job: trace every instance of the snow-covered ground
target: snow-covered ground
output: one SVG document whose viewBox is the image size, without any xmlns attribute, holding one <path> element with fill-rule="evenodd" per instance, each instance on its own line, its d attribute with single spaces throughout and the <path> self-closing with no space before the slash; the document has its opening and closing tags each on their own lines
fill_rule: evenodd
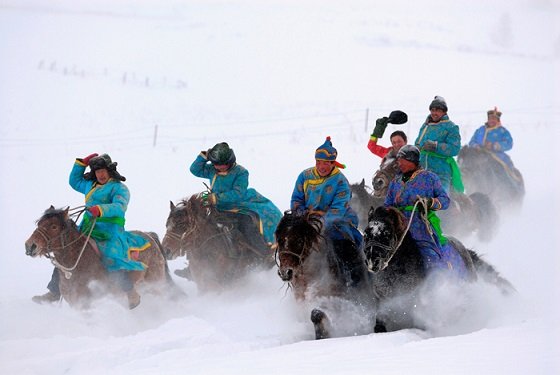
<svg viewBox="0 0 560 375">
<path fill-rule="evenodd" d="M 0 266 L 0 374 L 41 374 L 310 373 L 455 374 L 556 374 L 560 372 L 559 277 L 557 148 L 560 130 L 560 4 L 555 0 L 423 1 L 372 1 L 142 0 L 138 1 L 0 0 L 0 234 L 4 244 Z M 470 303 L 469 314 L 451 326 L 421 332 L 416 330 L 314 341 L 308 311 L 297 305 L 273 270 L 250 276 L 244 286 L 220 295 L 198 296 L 192 282 L 175 279 L 189 297 L 172 303 L 146 296 L 138 308 L 129 312 L 120 301 L 105 300 L 86 313 L 73 310 L 66 305 L 38 306 L 29 297 L 45 292 L 52 268 L 48 260 L 26 258 L 23 244 L 35 227 L 35 221 L 50 204 L 59 207 L 82 205 L 84 198 L 69 187 L 67 180 L 74 158 L 107 151 L 117 162 L 133 195 L 127 214 L 127 229 L 153 230 L 163 237 L 170 202 L 203 190 L 202 181 L 189 174 L 188 167 L 198 152 L 224 140 L 231 144 L 240 163 L 250 170 L 250 184 L 285 210 L 298 172 L 313 164 L 313 152 L 330 134 L 349 181 L 369 180 L 380 161 L 365 148 L 374 119 L 400 108 L 409 114 L 409 123 L 400 127 L 414 140 L 434 95 L 446 97 L 450 118 L 460 125 L 464 144 L 485 120 L 486 110 L 497 104 L 516 143 L 510 154 L 525 177 L 527 194 L 522 212 L 504 219 L 495 238 L 487 245 L 465 237 L 465 244 L 483 254 L 520 292 L 516 298 L 502 299 L 480 284 L 461 292 L 442 292 L 451 306 L 459 295 Z M 170 263 L 172 270 L 183 266 L 182 259 Z M 437 311 L 445 319 L 446 302 Z M 436 328 L 439 315 L 430 317 Z"/>
</svg>

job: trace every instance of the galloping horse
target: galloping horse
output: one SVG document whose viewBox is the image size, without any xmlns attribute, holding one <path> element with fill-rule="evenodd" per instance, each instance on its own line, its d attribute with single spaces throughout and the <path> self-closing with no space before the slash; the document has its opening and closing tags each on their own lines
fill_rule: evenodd
<svg viewBox="0 0 560 375">
<path fill-rule="evenodd" d="M 86 234 L 80 232 L 76 224 L 69 216 L 69 209 L 56 209 L 51 205 L 37 222 L 37 227 L 25 243 L 26 255 L 33 257 L 43 256 L 50 258 L 59 274 L 61 296 L 73 307 L 86 308 L 90 306 L 93 299 L 100 296 L 96 294 L 96 287 L 102 287 L 103 292 L 121 293 L 108 278 L 108 274 L 101 261 L 101 255 L 94 240 Z M 155 233 L 133 231 L 150 241 L 151 246 L 145 250 L 136 253 L 138 260 L 147 266 L 144 271 L 134 271 L 131 274 L 136 285 L 141 282 L 154 288 L 154 292 L 161 291 L 166 284 L 171 282 L 159 240 Z"/>
<path fill-rule="evenodd" d="M 428 276 L 423 264 L 423 259 L 414 240 L 408 231 L 406 218 L 398 209 L 391 207 L 379 207 L 370 211 L 369 222 L 364 237 L 366 258 L 369 269 L 374 272 L 374 285 L 376 292 L 380 298 L 378 313 L 378 321 L 389 331 L 407 328 L 425 328 L 415 320 L 415 312 L 422 303 L 420 296 L 420 289 Z M 461 257 L 467 269 L 466 281 L 473 281 L 479 278 L 490 284 L 497 286 L 502 293 L 509 294 L 515 291 L 514 287 L 505 279 L 489 264 L 483 260 L 472 250 L 466 249 L 461 242 L 449 236 L 448 241 Z"/>
<path fill-rule="evenodd" d="M 507 166 L 504 162 L 491 152 L 483 148 L 464 146 L 460 151 L 458 157 L 458 164 L 460 168 L 466 190 L 470 192 L 479 192 L 487 195 L 501 208 L 519 207 L 522 203 L 525 192 L 524 181 L 522 175 L 516 168 Z"/>
<path fill-rule="evenodd" d="M 487 195 L 476 191 L 468 196 L 462 193 L 452 192 L 450 194 L 451 201 L 450 206 L 447 210 L 443 210 L 438 213 L 440 217 L 443 231 L 451 235 L 460 237 L 464 235 L 475 233 L 481 241 L 488 241 L 492 239 L 497 224 L 499 220 L 495 206 Z M 390 182 L 395 177 L 398 172 L 397 162 L 395 158 L 387 159 L 375 173 L 372 179 L 372 183 L 374 191 L 371 199 L 377 202 L 385 199 Z M 383 205 L 383 202 L 377 205 L 370 206 L 374 208 Z"/>
<path fill-rule="evenodd" d="M 300 302 L 315 303 L 322 300 L 321 306 L 313 309 L 311 313 L 311 319 L 314 325 L 316 340 L 350 332 L 351 334 L 372 332 L 375 324 L 375 300 L 369 274 L 361 250 L 359 259 L 342 259 L 338 256 L 330 242 L 321 235 L 322 227 L 322 220 L 318 215 L 297 213 L 288 211 L 284 215 L 277 227 L 275 232 L 278 244 L 277 253 L 278 263 L 278 274 L 282 280 L 293 288 L 296 300 Z M 348 285 L 348 278 L 344 276 L 344 262 L 351 263 L 355 268 L 352 285 Z M 338 315 L 343 315 L 342 310 L 350 310 L 357 311 L 358 318 L 347 316 L 334 319 L 334 315 L 327 315 L 330 310 L 337 310 Z M 345 254 L 354 254 L 349 251 Z"/>
<path fill-rule="evenodd" d="M 354 183 L 350 185 L 352 196 L 350 201 L 350 205 L 357 215 L 359 220 L 359 229 L 363 232 L 367 226 L 368 213 L 371 207 L 375 208 L 384 204 L 384 197 L 377 197 L 369 191 L 372 189 L 365 185 L 365 178 L 359 183 Z"/>
<path fill-rule="evenodd" d="M 248 243 L 236 226 L 236 213 L 220 212 L 213 207 L 205 207 L 200 197 L 195 194 L 187 200 L 183 200 L 176 205 L 170 201 L 170 211 L 166 224 L 166 233 L 162 242 L 166 257 L 169 261 L 185 254 L 188 260 L 191 277 L 201 292 L 221 290 L 230 286 L 235 281 L 246 275 L 248 271 L 259 268 L 271 268 L 273 264 L 272 251 L 269 259 L 263 254 Z"/>
</svg>

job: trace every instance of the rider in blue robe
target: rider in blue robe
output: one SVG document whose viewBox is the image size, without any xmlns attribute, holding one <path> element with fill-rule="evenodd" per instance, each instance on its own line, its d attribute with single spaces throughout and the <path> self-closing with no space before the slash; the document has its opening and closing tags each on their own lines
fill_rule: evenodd
<svg viewBox="0 0 560 375">
<path fill-rule="evenodd" d="M 425 267 L 428 271 L 432 270 L 453 269 L 459 276 L 466 276 L 466 267 L 459 255 L 449 244 L 441 232 L 438 218 L 434 211 L 448 208 L 450 199 L 439 178 L 435 173 L 423 169 L 419 166 L 420 152 L 415 146 L 407 145 L 401 148 L 398 153 L 398 161 L 401 172 L 390 183 L 384 205 L 399 208 L 408 220 L 412 220 L 409 231 L 418 246 L 423 258 Z M 426 199 L 427 211 L 426 215 L 427 223 L 423 220 L 423 206 L 421 202 L 414 208 L 420 197 Z"/>
<path fill-rule="evenodd" d="M 350 206 L 351 192 L 350 186 L 345 176 L 341 173 L 340 169 L 346 167 L 336 161 L 337 151 L 332 144 L 329 136 L 322 146 L 316 149 L 315 155 L 316 165 L 301 172 L 297 178 L 291 199 L 291 210 L 295 212 L 308 212 L 320 215 L 323 222 L 323 231 L 332 242 L 335 250 L 341 258 L 347 261 L 346 265 L 352 279 L 349 283 L 358 283 L 357 276 L 352 274 L 354 267 L 351 263 L 356 260 L 363 259 L 362 236 L 358 229 L 358 219 L 357 215 Z"/>
<path fill-rule="evenodd" d="M 513 163 L 506 151 L 512 150 L 513 144 L 513 140 L 510 133 L 501 123 L 501 117 L 502 113 L 496 108 L 487 112 L 488 120 L 485 124 L 476 130 L 469 143 L 469 146 L 474 147 L 479 147 L 484 148 L 492 153 L 501 160 L 507 168 L 513 168 Z"/>
</svg>

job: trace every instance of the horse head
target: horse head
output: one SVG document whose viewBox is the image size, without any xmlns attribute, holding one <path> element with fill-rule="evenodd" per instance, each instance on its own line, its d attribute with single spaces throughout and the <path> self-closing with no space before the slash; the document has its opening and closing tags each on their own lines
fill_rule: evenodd
<svg viewBox="0 0 560 375">
<path fill-rule="evenodd" d="M 318 244 L 321 239 L 322 222 L 320 216 L 316 214 L 286 211 L 283 216 L 278 225 L 275 233 L 278 245 L 277 252 L 279 264 L 278 267 L 278 274 L 283 281 L 290 282 L 303 265 L 311 252 L 318 249 Z"/>
<path fill-rule="evenodd" d="M 404 215 L 394 208 L 390 207 L 380 207 L 370 210 L 368 217 L 368 225 L 364 232 L 364 241 L 365 245 L 364 250 L 368 267 L 372 272 L 378 272 L 386 268 L 399 247 L 399 241 L 405 234 L 406 227 Z"/>
<path fill-rule="evenodd" d="M 64 249 L 64 238 L 71 224 L 73 224 L 68 215 L 69 208 L 63 209 L 56 209 L 51 205 L 43 214 L 37 222 L 37 227 L 25 243 L 26 255 L 33 257 L 41 256 L 50 253 Z"/>
<path fill-rule="evenodd" d="M 162 246 L 164 255 L 167 260 L 172 260 L 185 254 L 185 238 L 188 237 L 189 232 L 195 230 L 191 209 L 192 205 L 191 200 L 183 200 L 176 205 L 170 200 L 170 211 L 166 223 L 166 232 L 162 241 Z"/>
<path fill-rule="evenodd" d="M 377 198 L 385 198 L 389 185 L 391 181 L 395 176 L 398 171 L 398 163 L 396 162 L 396 158 L 386 158 L 382 163 L 379 170 L 376 171 L 372 179 L 372 184 L 374 191 L 373 195 Z"/>
</svg>

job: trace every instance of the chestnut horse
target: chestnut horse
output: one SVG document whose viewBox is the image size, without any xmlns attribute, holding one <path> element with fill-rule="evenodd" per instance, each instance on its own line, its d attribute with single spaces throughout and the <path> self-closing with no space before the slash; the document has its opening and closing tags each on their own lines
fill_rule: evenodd
<svg viewBox="0 0 560 375">
<path fill-rule="evenodd" d="M 321 235 L 322 223 L 320 216 L 312 214 L 294 213 L 289 211 L 284 214 L 275 232 L 277 241 L 278 276 L 294 290 L 296 300 L 307 305 L 319 302 L 320 306 L 312 309 L 311 320 L 314 325 L 316 339 L 328 338 L 337 335 L 364 333 L 373 332 L 375 324 L 375 297 L 362 250 L 356 255 L 351 251 L 343 251 L 345 258 L 352 257 L 356 259 L 345 259 L 337 254 L 331 242 Z M 344 275 L 344 261 L 355 268 L 350 284 Z"/>
<path fill-rule="evenodd" d="M 236 226 L 236 213 L 218 211 L 213 207 L 204 207 L 201 199 L 196 193 L 187 200 L 183 200 L 176 205 L 170 201 L 170 211 L 166 224 L 166 233 L 162 242 L 166 258 L 170 260 L 186 255 L 188 262 L 191 277 L 196 284 L 200 292 L 218 291 L 231 286 L 234 281 L 238 280 L 252 270 L 270 268 L 274 265 L 272 250 L 269 258 L 248 243 Z"/>
<path fill-rule="evenodd" d="M 94 240 L 80 231 L 75 223 L 69 216 L 69 209 L 56 209 L 51 205 L 37 222 L 37 227 L 25 243 L 26 255 L 33 257 L 45 256 L 50 259 L 60 276 L 59 286 L 62 298 L 73 307 L 82 308 L 88 308 L 94 299 L 101 296 L 107 292 L 117 294 L 122 292 L 111 283 Z M 150 233 L 134 231 L 150 241 L 151 246 L 138 254 L 138 260 L 147 266 L 145 271 L 134 271 L 132 275 L 136 284 L 142 283 L 153 288 L 155 293 L 160 291 L 171 282 L 159 240 L 155 233 Z"/>
<path fill-rule="evenodd" d="M 408 231 L 407 221 L 403 213 L 393 207 L 379 207 L 370 211 L 368 226 L 364 235 L 365 251 L 368 267 L 375 274 L 374 281 L 374 287 L 380 299 L 378 313 L 379 322 L 378 327 L 382 326 L 389 331 L 406 328 L 425 328 L 415 320 L 415 314 L 422 304 L 421 289 L 428 277 L 419 249 Z M 514 287 L 474 251 L 466 248 L 461 242 L 449 236 L 448 241 L 462 259 L 466 267 L 465 281 L 474 281 L 480 279 L 498 288 L 504 294 L 510 294 L 515 291 Z"/>
</svg>

